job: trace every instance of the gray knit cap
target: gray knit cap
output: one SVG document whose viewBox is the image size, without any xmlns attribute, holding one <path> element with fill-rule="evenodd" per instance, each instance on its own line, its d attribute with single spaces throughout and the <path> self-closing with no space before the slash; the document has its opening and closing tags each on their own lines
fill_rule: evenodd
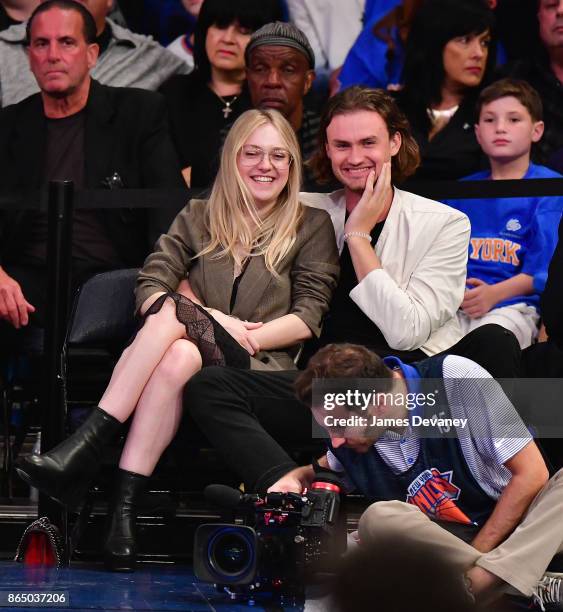
<svg viewBox="0 0 563 612">
<path fill-rule="evenodd" d="M 315 63 L 315 57 L 314 52 L 305 34 L 293 24 L 284 22 L 277 21 L 264 25 L 253 33 L 246 48 L 245 55 L 246 62 L 248 65 L 249 54 L 253 49 L 263 45 L 291 47 L 303 53 L 308 60 L 311 69 L 314 69 Z"/>
</svg>

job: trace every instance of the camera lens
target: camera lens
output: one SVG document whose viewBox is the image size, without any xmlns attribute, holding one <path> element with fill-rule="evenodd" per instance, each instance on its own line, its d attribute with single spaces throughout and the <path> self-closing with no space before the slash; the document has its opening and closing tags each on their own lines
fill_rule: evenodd
<svg viewBox="0 0 563 612">
<path fill-rule="evenodd" d="M 248 539 L 245 534 L 233 529 L 219 531 L 210 541 L 208 549 L 209 553 L 208 556 L 211 567 L 220 575 L 231 577 L 240 576 L 249 570 L 253 563 L 254 556 L 254 552 L 252 544 Z"/>
</svg>

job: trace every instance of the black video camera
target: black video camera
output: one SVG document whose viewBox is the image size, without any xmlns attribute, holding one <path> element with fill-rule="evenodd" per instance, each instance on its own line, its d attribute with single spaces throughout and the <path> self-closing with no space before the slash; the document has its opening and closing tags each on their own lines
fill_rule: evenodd
<svg viewBox="0 0 563 612">
<path fill-rule="evenodd" d="M 202 581 L 216 584 L 219 588 L 243 595 L 266 592 L 276 595 L 302 597 L 306 585 L 334 571 L 335 560 L 345 551 L 345 529 L 338 520 L 340 504 L 340 488 L 334 477 L 324 479 L 317 477 L 305 494 L 287 493 L 269 493 L 265 496 L 247 495 L 224 485 L 211 485 L 206 488 L 206 497 L 221 506 L 234 509 L 241 524 L 203 524 L 196 530 L 194 550 L 194 574 Z"/>
</svg>

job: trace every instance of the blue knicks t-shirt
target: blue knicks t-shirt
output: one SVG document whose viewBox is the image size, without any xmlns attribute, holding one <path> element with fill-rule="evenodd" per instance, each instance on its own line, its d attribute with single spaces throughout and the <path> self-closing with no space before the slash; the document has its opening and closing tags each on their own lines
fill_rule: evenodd
<svg viewBox="0 0 563 612">
<path fill-rule="evenodd" d="M 454 200 L 444 200 L 447 204 L 465 213 L 471 221 L 471 233 L 467 271 L 467 277 L 479 278 L 489 284 L 495 284 L 511 278 L 523 272 L 533 277 L 536 291 L 541 290 L 541 282 L 536 282 L 536 278 L 545 278 L 553 249 L 547 248 L 546 235 L 557 232 L 557 227 L 547 228 L 540 225 L 545 218 L 535 214 L 546 206 L 563 208 L 563 197 L 512 197 Z M 531 163 L 523 179 L 562 178 L 560 174 L 546 167 Z M 515 296 L 496 304 L 495 308 L 523 302 L 534 307 L 539 308 L 539 292 L 524 296 Z M 484 180 L 491 179 L 490 169 L 466 177 L 461 180 Z"/>
</svg>

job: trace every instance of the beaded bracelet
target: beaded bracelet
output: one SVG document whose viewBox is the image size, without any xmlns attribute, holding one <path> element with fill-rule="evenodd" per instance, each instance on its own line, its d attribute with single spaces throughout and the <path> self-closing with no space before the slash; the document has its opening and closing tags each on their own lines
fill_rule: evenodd
<svg viewBox="0 0 563 612">
<path fill-rule="evenodd" d="M 363 232 L 356 231 L 352 231 L 352 232 L 345 233 L 343 237 L 344 241 L 347 242 L 350 237 L 360 237 L 368 240 L 371 244 L 372 240 L 371 235 L 367 233 Z"/>
</svg>

